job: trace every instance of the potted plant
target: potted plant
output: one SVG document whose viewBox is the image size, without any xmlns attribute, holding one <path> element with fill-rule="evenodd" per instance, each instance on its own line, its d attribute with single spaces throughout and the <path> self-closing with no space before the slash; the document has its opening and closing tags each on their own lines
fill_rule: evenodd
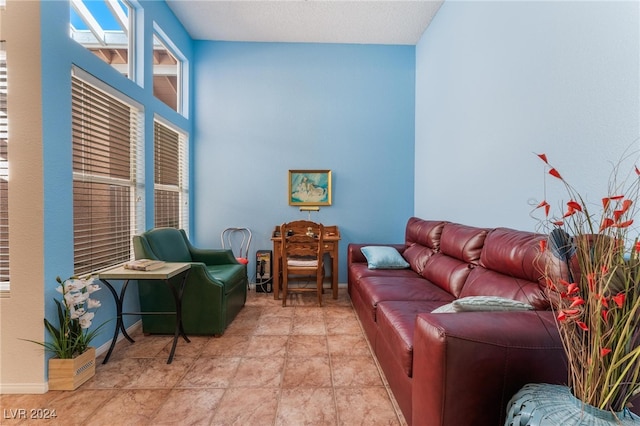
<svg viewBox="0 0 640 426">
<path fill-rule="evenodd" d="M 568 376 L 568 387 L 553 387 L 549 385 L 526 385 L 510 403 L 509 416 L 514 417 L 513 409 L 525 401 L 531 406 L 544 393 L 549 400 L 549 413 L 558 411 L 559 401 L 577 399 L 568 403 L 574 407 L 575 418 L 585 423 L 571 423 L 568 410 L 564 410 L 562 424 L 617 424 L 640 424 L 640 419 L 628 411 L 630 399 L 640 391 L 640 244 L 637 231 L 633 226 L 637 203 L 640 195 L 640 170 L 636 167 L 626 182 L 618 182 L 616 167 L 609 183 L 609 193 L 601 199 L 601 204 L 590 204 L 562 176 L 548 161 L 545 154 L 538 154 L 539 158 L 545 163 L 545 172 L 564 185 L 569 199 L 559 215 L 551 215 L 551 206 L 545 199 L 535 207 L 544 211 L 542 225 L 549 238 L 541 241 L 541 255 L 549 252 L 563 266 L 564 276 L 551 275 L 550 270 L 543 271 L 547 291 L 567 358 Z M 546 417 L 538 412 L 539 423 L 526 424 L 561 424 L 543 421 Z M 511 421 L 507 418 L 507 424 L 525 424 Z"/>
<path fill-rule="evenodd" d="M 73 390 L 85 382 L 95 374 L 95 348 L 89 346 L 91 342 L 98 334 L 106 322 L 95 328 L 90 330 L 95 313 L 90 311 L 101 306 L 100 301 L 90 298 L 91 294 L 101 289 L 92 277 L 86 278 L 71 277 L 63 282 L 60 277 L 55 277 L 58 284 L 57 290 L 62 296 L 61 300 L 53 299 L 57 307 L 57 323 L 53 324 L 45 318 L 44 323 L 46 329 L 53 339 L 47 342 L 30 341 L 44 347 L 45 351 L 52 353 L 54 357 L 49 359 L 49 390 Z"/>
</svg>

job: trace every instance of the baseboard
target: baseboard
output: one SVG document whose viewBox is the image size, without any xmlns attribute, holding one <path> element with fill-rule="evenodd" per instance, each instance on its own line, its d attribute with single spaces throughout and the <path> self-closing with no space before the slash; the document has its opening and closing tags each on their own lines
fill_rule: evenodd
<svg viewBox="0 0 640 426">
<path fill-rule="evenodd" d="M 0 383 L 0 394 L 45 394 L 48 390 L 48 382 L 47 381 L 40 383 L 9 383 L 11 384 Z M 99 347 L 96 348 L 96 356 L 99 356 L 107 352 L 111 344 L 112 338 Z M 139 320 L 126 329 L 128 334 L 131 335 L 138 331 L 142 326 L 142 320 Z M 118 342 L 125 337 L 120 333 L 116 341 Z"/>
</svg>

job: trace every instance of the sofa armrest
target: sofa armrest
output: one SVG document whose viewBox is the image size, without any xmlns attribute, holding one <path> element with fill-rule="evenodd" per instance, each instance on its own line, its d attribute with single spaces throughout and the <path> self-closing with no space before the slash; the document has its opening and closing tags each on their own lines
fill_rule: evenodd
<svg viewBox="0 0 640 426">
<path fill-rule="evenodd" d="M 415 424 L 435 426 L 472 424 L 493 425 L 504 425 L 507 404 L 511 397 L 526 383 L 566 383 L 567 377 L 566 360 L 553 315 L 550 311 L 520 311 L 516 312 L 471 312 L 434 314 L 426 313 L 417 316 L 414 340 L 412 414 Z"/>
<path fill-rule="evenodd" d="M 189 247 L 193 262 L 200 262 L 206 265 L 238 264 L 239 263 L 230 249 L 202 249 L 193 247 Z"/>
<path fill-rule="evenodd" d="M 406 247 L 404 244 L 388 244 L 376 243 L 372 244 L 356 243 L 349 243 L 347 250 L 347 264 L 349 265 L 353 263 L 367 263 L 367 260 L 363 254 L 360 248 L 367 246 L 388 246 L 396 248 L 402 254 Z"/>
</svg>

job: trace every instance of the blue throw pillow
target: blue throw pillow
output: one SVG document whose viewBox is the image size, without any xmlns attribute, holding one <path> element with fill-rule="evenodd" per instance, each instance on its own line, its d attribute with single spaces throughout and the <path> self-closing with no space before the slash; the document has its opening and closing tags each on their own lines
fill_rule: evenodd
<svg viewBox="0 0 640 426">
<path fill-rule="evenodd" d="M 409 267 L 409 265 L 401 255 L 396 248 L 386 246 L 367 246 L 360 249 L 367 260 L 369 269 L 405 269 Z"/>
</svg>

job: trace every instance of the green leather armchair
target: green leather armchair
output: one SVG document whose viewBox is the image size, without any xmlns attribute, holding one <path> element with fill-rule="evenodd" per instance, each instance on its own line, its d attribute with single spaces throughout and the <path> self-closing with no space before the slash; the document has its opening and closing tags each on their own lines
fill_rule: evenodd
<svg viewBox="0 0 640 426">
<path fill-rule="evenodd" d="M 133 237 L 134 249 L 136 259 L 155 259 L 170 262 L 190 262 L 191 267 L 185 286 L 182 302 L 183 328 L 188 335 L 221 335 L 242 308 L 246 301 L 248 284 L 247 268 L 236 260 L 231 250 L 225 249 L 202 249 L 194 247 L 189 241 L 185 232 L 174 228 L 156 228 Z M 141 312 L 169 312 L 175 310 L 174 298 L 167 285 L 158 285 L 157 281 L 138 280 L 138 286 Z M 175 330 L 175 315 L 142 315 L 143 332 L 151 334 L 173 334 Z M 180 277 L 175 277 L 169 282 L 177 287 L 180 283 Z"/>
</svg>

